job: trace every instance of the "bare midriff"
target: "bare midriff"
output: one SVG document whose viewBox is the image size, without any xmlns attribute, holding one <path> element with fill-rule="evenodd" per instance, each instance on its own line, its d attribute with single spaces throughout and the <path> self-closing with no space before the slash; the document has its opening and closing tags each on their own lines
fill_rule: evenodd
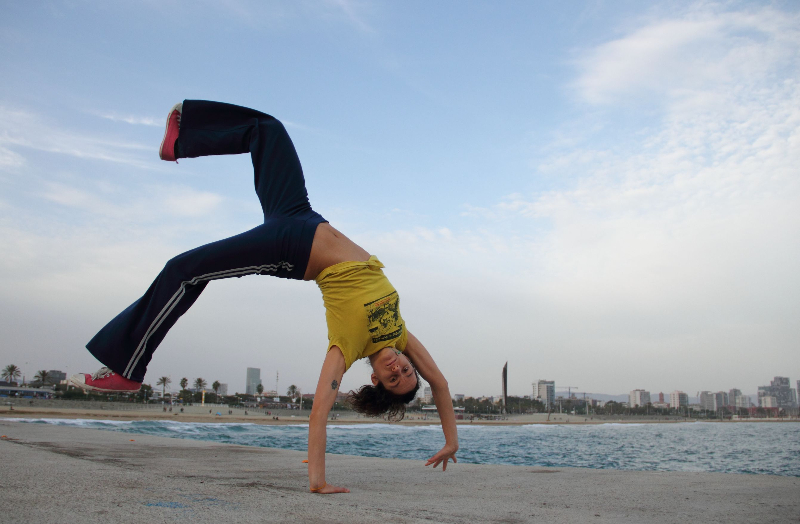
<svg viewBox="0 0 800 524">
<path fill-rule="evenodd" d="M 370 259 L 370 254 L 328 223 L 320 223 L 316 230 L 306 271 L 303 280 L 314 280 L 322 270 L 335 264 L 348 261 L 366 261 Z"/>
</svg>

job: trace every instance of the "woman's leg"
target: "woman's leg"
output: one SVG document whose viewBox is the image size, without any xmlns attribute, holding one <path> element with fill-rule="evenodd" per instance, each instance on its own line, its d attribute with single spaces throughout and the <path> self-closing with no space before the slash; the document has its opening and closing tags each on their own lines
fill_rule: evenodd
<svg viewBox="0 0 800 524">
<path fill-rule="evenodd" d="M 183 104 L 177 145 L 178 157 L 194 157 L 214 155 L 250 153 L 254 169 L 254 180 L 256 192 L 261 203 L 265 218 L 278 216 L 300 218 L 309 216 L 311 210 L 301 165 L 291 139 L 280 121 L 269 115 L 249 108 L 217 102 L 186 100 Z"/>
<path fill-rule="evenodd" d="M 106 325 L 87 345 L 91 353 L 106 366 L 128 379 L 141 382 L 153 353 L 177 319 L 190 308 L 210 280 L 256 274 L 267 274 L 286 278 L 303 279 L 317 225 L 325 220 L 311 209 L 299 160 L 291 140 L 280 122 L 271 116 L 251 109 L 223 103 L 187 100 L 183 104 L 176 150 L 179 157 L 195 157 L 250 152 L 254 166 L 256 190 L 265 216 L 264 224 L 244 233 L 188 251 L 170 260 L 145 294 Z"/>
<path fill-rule="evenodd" d="M 267 223 L 241 234 L 196 248 L 175 257 L 168 262 L 144 295 L 109 322 L 87 345 L 87 349 L 102 363 L 127 379 L 142 382 L 153 353 L 170 329 L 198 298 L 209 281 L 257 274 L 281 276 L 299 272 L 301 279 L 304 269 L 287 258 L 287 248 L 303 229 L 303 223 L 290 219 L 268 219 Z"/>
</svg>

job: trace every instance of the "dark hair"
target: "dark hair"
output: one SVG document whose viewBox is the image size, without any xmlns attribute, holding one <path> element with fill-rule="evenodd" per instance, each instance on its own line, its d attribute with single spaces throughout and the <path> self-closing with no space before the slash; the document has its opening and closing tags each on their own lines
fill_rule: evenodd
<svg viewBox="0 0 800 524">
<path fill-rule="evenodd" d="M 372 417 L 376 417 L 386 413 L 389 420 L 399 421 L 404 418 L 407 404 L 413 401 L 420 386 L 420 374 L 414 369 L 417 381 L 415 387 L 407 393 L 400 395 L 396 395 L 387 390 L 380 381 L 377 385 L 366 384 L 356 391 L 351 390 L 348 394 L 347 401 L 355 411 Z"/>
</svg>

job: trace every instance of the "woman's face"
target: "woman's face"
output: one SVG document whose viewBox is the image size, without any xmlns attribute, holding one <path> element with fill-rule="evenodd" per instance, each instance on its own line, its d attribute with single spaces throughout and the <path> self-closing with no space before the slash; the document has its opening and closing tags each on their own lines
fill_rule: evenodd
<svg viewBox="0 0 800 524">
<path fill-rule="evenodd" d="M 373 385 L 377 385 L 379 381 L 387 390 L 395 394 L 400 395 L 404 394 L 412 390 L 417 385 L 417 379 L 414 367 L 406 356 L 400 351 L 390 347 L 386 347 L 379 351 L 377 358 L 372 360 L 373 372 L 371 376 Z"/>
</svg>

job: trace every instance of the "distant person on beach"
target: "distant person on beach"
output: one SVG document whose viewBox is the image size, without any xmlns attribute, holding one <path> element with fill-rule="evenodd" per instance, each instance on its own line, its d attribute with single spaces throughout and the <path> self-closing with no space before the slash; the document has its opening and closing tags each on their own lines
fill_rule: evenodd
<svg viewBox="0 0 800 524">
<path fill-rule="evenodd" d="M 368 358 L 372 367 L 371 383 L 349 393 L 348 400 L 355 410 L 370 416 L 388 415 L 392 419 L 402 419 L 407 404 L 415 398 L 420 376 L 429 382 L 441 421 L 446 443 L 426 464 L 446 468 L 449 460 L 456 462 L 458 438 L 448 383 L 422 343 L 408 331 L 400 313 L 398 293 L 384 275 L 382 263 L 329 224 L 309 203 L 302 169 L 294 147 L 283 125 L 270 115 L 239 106 L 215 102 L 187 100 L 171 108 L 159 154 L 166 161 L 203 156 L 250 153 L 254 167 L 255 189 L 264 212 L 264 223 L 244 233 L 190 250 L 169 260 L 145 294 L 103 327 L 86 347 L 104 366 L 95 373 L 71 376 L 72 383 L 87 390 L 116 393 L 139 391 L 152 355 L 175 322 L 186 312 L 211 280 L 259 274 L 299 280 L 314 280 L 321 290 L 326 313 L 329 340 L 310 415 L 308 455 L 310 491 L 318 493 L 342 493 L 350 490 L 327 484 L 325 468 L 326 423 L 344 374 L 357 359 Z"/>
</svg>

